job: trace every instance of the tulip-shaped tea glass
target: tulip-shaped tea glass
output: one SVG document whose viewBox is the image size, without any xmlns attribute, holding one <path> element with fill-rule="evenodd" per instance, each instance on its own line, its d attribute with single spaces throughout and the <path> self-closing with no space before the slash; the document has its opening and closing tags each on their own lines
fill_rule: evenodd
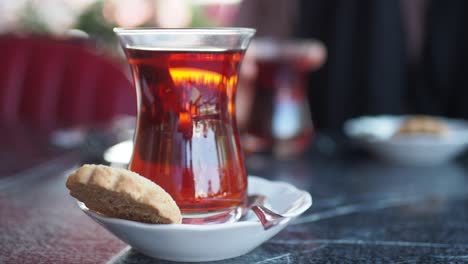
<svg viewBox="0 0 468 264">
<path fill-rule="evenodd" d="M 185 223 L 202 223 L 231 220 L 236 218 L 246 199 L 247 179 L 236 121 L 235 99 L 239 69 L 245 51 L 256 30 L 245 28 L 168 29 L 130 29 L 116 28 L 115 31 L 118 36 L 131 68 L 137 93 L 138 116 L 134 139 L 134 147 L 129 169 L 138 173 L 158 184 L 170 194 L 181 209 Z"/>
<path fill-rule="evenodd" d="M 243 146 L 247 152 L 259 152 L 270 151 L 278 157 L 283 158 L 292 158 L 302 153 L 308 146 L 313 136 L 313 125 L 307 97 L 307 75 L 309 71 L 310 50 L 314 47 L 314 42 L 307 40 L 288 40 L 256 39 L 252 44 L 251 51 L 257 67 L 257 77 L 252 92 L 253 102 L 250 109 L 249 120 L 246 125 Z M 245 112 L 245 107 L 237 110 Z"/>
</svg>

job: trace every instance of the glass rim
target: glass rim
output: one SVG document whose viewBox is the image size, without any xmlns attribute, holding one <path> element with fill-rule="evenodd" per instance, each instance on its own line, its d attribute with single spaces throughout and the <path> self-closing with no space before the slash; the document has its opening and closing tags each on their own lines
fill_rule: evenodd
<svg viewBox="0 0 468 264">
<path fill-rule="evenodd" d="M 113 30 L 116 34 L 121 35 L 147 34 L 161 33 L 168 34 L 195 34 L 203 34 L 220 35 L 233 34 L 237 35 L 248 34 L 253 34 L 257 31 L 253 28 L 241 27 L 211 27 L 189 28 L 168 28 L 146 27 L 137 27 L 133 28 L 123 27 L 114 27 Z"/>
</svg>

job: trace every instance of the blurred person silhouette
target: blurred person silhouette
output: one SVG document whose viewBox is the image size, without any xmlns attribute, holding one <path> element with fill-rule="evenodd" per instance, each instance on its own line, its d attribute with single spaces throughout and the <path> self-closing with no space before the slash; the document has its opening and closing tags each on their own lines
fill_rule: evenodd
<svg viewBox="0 0 468 264">
<path fill-rule="evenodd" d="M 315 126 L 319 129 L 340 129 L 345 120 L 361 115 L 394 114 L 427 114 L 463 118 L 468 118 L 468 79 L 464 76 L 468 76 L 468 1 L 460 0 L 402 0 L 398 1 L 374 0 L 244 0 L 239 11 L 236 25 L 257 28 L 257 36 L 268 36 L 278 38 L 310 38 L 323 41 L 328 53 L 326 61 L 320 69 L 310 74 L 309 83 L 309 99 Z M 318 59 L 311 64 L 311 68 L 318 68 L 325 59 L 325 49 L 318 44 L 315 50 Z"/>
</svg>

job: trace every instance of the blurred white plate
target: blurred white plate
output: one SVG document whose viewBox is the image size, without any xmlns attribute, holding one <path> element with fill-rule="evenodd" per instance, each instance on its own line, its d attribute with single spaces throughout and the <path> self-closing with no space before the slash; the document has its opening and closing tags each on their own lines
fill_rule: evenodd
<svg viewBox="0 0 468 264">
<path fill-rule="evenodd" d="M 103 157 L 105 161 L 109 163 L 113 167 L 119 167 L 126 168 L 128 165 L 132 156 L 133 148 L 133 141 L 131 140 L 127 140 L 119 143 L 107 149 L 104 153 Z"/>
<path fill-rule="evenodd" d="M 287 226 L 288 221 L 265 231 L 254 214 L 250 214 L 246 220 L 233 223 L 205 225 L 190 225 L 184 224 L 160 225 L 148 224 L 103 216 L 87 209 L 83 203 L 78 202 L 79 207 L 94 220 L 122 240 L 137 250 L 146 255 L 157 258 L 174 261 L 212 261 L 236 257 L 248 253 L 275 235 Z M 270 181 L 257 177 L 249 176 L 248 181 L 249 186 L 248 194 L 262 194 L 266 196 L 269 208 L 293 219 L 307 210 L 312 205 L 312 199 L 310 193 L 298 189 L 287 183 Z"/>
<path fill-rule="evenodd" d="M 423 134 L 401 135 L 394 137 L 393 135 L 407 116 L 366 116 L 348 120 L 344 125 L 344 131 L 346 135 L 382 159 L 398 164 L 413 165 L 436 165 L 451 160 L 465 149 L 468 143 L 468 121 L 435 117 L 448 126 L 448 133 L 444 136 L 440 136 Z"/>
</svg>

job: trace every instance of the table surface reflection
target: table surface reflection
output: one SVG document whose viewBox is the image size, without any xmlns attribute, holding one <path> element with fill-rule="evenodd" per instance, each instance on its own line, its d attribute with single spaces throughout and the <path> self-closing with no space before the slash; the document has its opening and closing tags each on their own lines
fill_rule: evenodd
<svg viewBox="0 0 468 264">
<path fill-rule="evenodd" d="M 320 146 L 320 135 L 318 143 L 300 158 L 292 160 L 279 160 L 266 156 L 250 156 L 246 159 L 249 174 L 276 180 L 286 181 L 309 191 L 313 195 L 314 204 L 308 211 L 275 237 L 250 253 L 238 258 L 222 261 L 218 263 L 313 263 L 336 262 L 340 263 L 369 262 L 431 263 L 468 261 L 468 238 L 465 234 L 468 229 L 468 160 L 463 157 L 457 161 L 443 166 L 414 168 L 393 166 L 375 160 L 360 152 L 348 150 L 343 140 L 333 141 L 339 148 L 332 151 L 324 151 Z M 46 174 L 2 188 L 0 181 L 0 263 L 120 263 L 170 263 L 165 261 L 152 259 L 130 248 L 85 216 L 76 206 L 64 186 L 65 179 L 64 166 L 58 164 L 54 173 L 49 169 Z M 78 165 L 83 157 L 75 160 Z"/>
</svg>

